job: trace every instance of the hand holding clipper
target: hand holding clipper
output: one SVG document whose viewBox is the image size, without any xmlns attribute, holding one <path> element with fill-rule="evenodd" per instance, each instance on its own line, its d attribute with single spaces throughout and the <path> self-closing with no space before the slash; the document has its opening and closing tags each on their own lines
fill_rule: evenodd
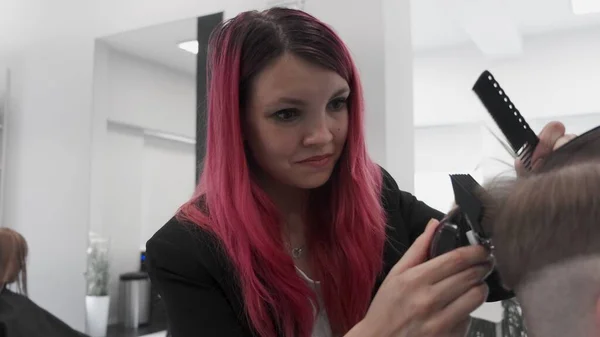
<svg viewBox="0 0 600 337">
<path fill-rule="evenodd" d="M 481 223 L 483 216 L 484 209 L 481 201 L 477 196 L 477 190 L 482 188 L 470 175 L 460 174 L 450 175 L 455 196 L 457 207 L 450 212 L 440 223 L 436 229 L 429 250 L 429 258 L 431 259 L 461 247 L 472 245 L 480 245 L 489 250 L 492 257 L 494 248 L 491 239 L 486 233 Z M 514 297 L 514 293 L 504 288 L 496 270 L 494 269 L 485 280 L 490 290 L 488 295 L 487 302 L 496 302 Z"/>
</svg>

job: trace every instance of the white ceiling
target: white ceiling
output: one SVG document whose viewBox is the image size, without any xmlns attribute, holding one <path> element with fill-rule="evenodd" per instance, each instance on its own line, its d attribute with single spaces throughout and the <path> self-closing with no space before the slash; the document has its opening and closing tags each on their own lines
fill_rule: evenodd
<svg viewBox="0 0 600 337">
<path fill-rule="evenodd" d="M 411 0 L 413 44 L 416 52 L 431 49 L 435 49 L 463 44 L 472 43 L 472 34 L 477 34 L 478 29 L 484 31 L 490 27 L 473 27 L 471 32 L 466 32 L 464 28 L 465 17 L 461 17 L 459 11 L 463 10 L 472 16 L 476 16 L 483 22 L 496 22 L 500 19 L 506 19 L 500 22 L 501 26 L 497 26 L 500 32 L 515 29 L 522 37 L 593 26 L 600 26 L 600 14 L 588 15 L 576 15 L 571 12 L 571 0 Z M 497 34 L 494 38 L 498 38 Z"/>
<path fill-rule="evenodd" d="M 594 26 L 600 27 L 600 14 L 586 15 L 574 15 L 571 10 L 570 0 L 411 0 L 413 46 L 416 53 L 466 44 L 476 45 L 484 53 L 491 56 L 515 53 L 519 53 L 523 37 Z M 196 39 L 196 17 L 185 20 L 154 26 L 111 36 L 102 39 L 114 48 L 190 74 L 195 74 L 195 56 L 176 47 L 178 42 Z"/>
</svg>

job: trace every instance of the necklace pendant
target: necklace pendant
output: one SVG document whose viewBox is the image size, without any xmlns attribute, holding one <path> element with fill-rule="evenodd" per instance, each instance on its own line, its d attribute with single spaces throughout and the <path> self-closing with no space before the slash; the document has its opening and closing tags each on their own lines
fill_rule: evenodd
<svg viewBox="0 0 600 337">
<path fill-rule="evenodd" d="M 293 248 L 292 251 L 292 255 L 294 259 L 297 259 L 301 257 L 303 252 L 303 248 L 299 247 L 301 248 Z"/>
</svg>

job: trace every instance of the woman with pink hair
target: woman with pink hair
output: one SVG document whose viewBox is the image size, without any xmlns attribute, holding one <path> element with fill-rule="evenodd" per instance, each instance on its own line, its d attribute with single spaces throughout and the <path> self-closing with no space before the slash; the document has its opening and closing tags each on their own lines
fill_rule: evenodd
<svg viewBox="0 0 600 337">
<path fill-rule="evenodd" d="M 488 289 L 482 281 L 490 269 L 487 252 L 482 247 L 465 247 L 426 262 L 427 250 L 436 222 L 444 215 L 399 189 L 393 178 L 369 158 L 365 145 L 362 89 L 356 68 L 344 43 L 328 26 L 303 11 L 277 8 L 261 12 L 245 12 L 224 23 L 214 31 L 210 39 L 207 142 L 203 171 L 195 195 L 147 242 L 147 262 L 151 279 L 165 303 L 172 337 L 240 337 L 419 336 L 463 336 L 468 326 L 469 314 L 485 301 Z M 565 129 L 552 124 L 542 135 L 542 141 L 536 156 L 541 158 L 563 134 Z"/>
</svg>

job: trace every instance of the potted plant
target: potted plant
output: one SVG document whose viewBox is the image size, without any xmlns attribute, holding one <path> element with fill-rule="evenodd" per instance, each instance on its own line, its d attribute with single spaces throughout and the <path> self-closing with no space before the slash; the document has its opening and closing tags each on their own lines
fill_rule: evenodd
<svg viewBox="0 0 600 337">
<path fill-rule="evenodd" d="M 90 235 L 89 246 L 87 250 L 87 269 L 85 274 L 87 283 L 86 304 L 86 318 L 87 334 L 93 337 L 105 337 L 107 332 L 110 298 L 108 293 L 109 277 L 109 247 L 108 240 L 102 238 L 92 233 Z"/>
</svg>

